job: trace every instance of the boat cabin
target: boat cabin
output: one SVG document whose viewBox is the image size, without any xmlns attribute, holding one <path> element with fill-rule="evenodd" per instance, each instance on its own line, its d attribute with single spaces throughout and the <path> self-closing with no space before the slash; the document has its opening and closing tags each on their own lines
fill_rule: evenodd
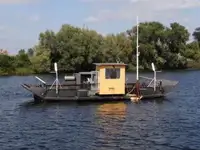
<svg viewBox="0 0 200 150">
<path fill-rule="evenodd" d="M 122 63 L 95 63 L 96 67 L 95 71 L 86 72 L 82 72 L 76 73 L 74 77 L 66 77 L 66 80 L 69 79 L 67 83 L 71 82 L 69 80 L 73 79 L 75 83 L 75 84 L 80 85 L 80 86 L 79 90 L 84 91 L 82 90 L 86 90 L 88 91 L 88 95 L 124 95 L 125 93 L 125 72 L 126 64 Z"/>
<path fill-rule="evenodd" d="M 96 72 L 98 72 L 98 94 L 101 95 L 124 95 L 125 93 L 125 80 L 126 76 L 125 75 L 126 64 L 122 63 L 95 63 L 96 67 Z"/>
</svg>

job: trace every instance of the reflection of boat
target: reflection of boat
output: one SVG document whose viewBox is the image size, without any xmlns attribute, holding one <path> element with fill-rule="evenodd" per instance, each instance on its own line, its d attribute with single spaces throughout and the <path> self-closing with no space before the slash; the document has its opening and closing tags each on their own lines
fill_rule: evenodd
<svg viewBox="0 0 200 150">
<path fill-rule="evenodd" d="M 58 79 L 57 67 L 57 63 L 54 64 L 55 71 L 56 75 L 56 78 L 52 85 L 47 83 L 40 78 L 36 77 L 42 83 L 39 85 L 22 84 L 23 87 L 33 93 L 34 98 L 35 100 L 44 101 L 82 101 L 86 100 L 93 101 L 101 100 L 99 101 L 107 100 L 105 101 L 113 100 L 117 101 L 122 100 L 132 100 L 137 101 L 141 99 L 162 97 L 166 95 L 178 82 L 177 81 L 161 80 L 156 80 L 156 70 L 152 62 L 152 66 L 154 73 L 154 78 L 147 78 L 142 77 L 146 81 L 139 80 L 138 61 L 139 57 L 138 48 L 138 35 L 137 37 L 137 75 L 135 83 L 126 83 L 126 64 L 122 63 L 95 63 L 96 67 L 95 71 L 87 72 L 82 72 L 76 73 L 72 76 L 66 76 L 65 78 L 66 82 L 61 85 Z"/>
<path fill-rule="evenodd" d="M 116 118 L 121 119 L 119 118 L 124 118 L 126 113 L 126 108 L 127 108 L 125 103 L 121 102 L 117 102 L 119 103 L 107 103 L 103 104 L 98 107 L 97 113 L 99 116 L 106 117 L 106 118 L 109 117 Z"/>
<path fill-rule="evenodd" d="M 116 137 L 124 133 L 123 127 L 122 126 L 126 119 L 126 113 L 127 105 L 123 102 L 119 102 L 115 103 L 106 103 L 101 105 L 97 107 L 97 109 L 95 117 L 95 121 L 94 123 L 96 128 L 99 129 L 100 129 L 101 133 L 97 131 L 96 137 L 95 138 L 97 143 L 102 142 L 102 140 L 106 142 L 109 141 L 115 140 Z M 102 148 L 97 148 L 100 149 Z"/>
</svg>

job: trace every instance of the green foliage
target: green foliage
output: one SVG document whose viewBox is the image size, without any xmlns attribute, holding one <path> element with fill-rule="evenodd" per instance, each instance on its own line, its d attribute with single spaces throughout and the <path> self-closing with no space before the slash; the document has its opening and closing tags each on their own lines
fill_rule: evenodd
<svg viewBox="0 0 200 150">
<path fill-rule="evenodd" d="M 104 62 L 123 62 L 128 64 L 128 71 L 134 71 L 136 68 L 136 26 L 134 26 L 130 29 L 124 32 L 117 34 L 111 34 L 104 36 L 96 32 L 96 31 L 83 28 L 79 28 L 65 23 L 56 34 L 53 30 L 47 30 L 39 34 L 39 43 L 26 51 L 21 49 L 16 56 L 0 55 L 0 74 L 16 74 L 23 75 L 33 73 L 45 73 L 53 70 L 53 66 L 54 62 L 58 62 L 59 71 L 70 72 L 87 71 L 95 69 L 93 63 Z M 169 27 L 165 26 L 159 22 L 154 21 L 152 22 L 144 22 L 139 24 L 139 50 L 140 54 L 139 59 L 139 66 L 141 70 L 147 70 L 151 69 L 151 64 L 153 61 L 157 69 L 184 69 L 190 67 L 200 66 L 200 27 L 195 29 L 193 36 L 195 41 L 187 43 L 190 35 L 187 29 L 183 26 L 176 22 L 170 24 Z"/>
<path fill-rule="evenodd" d="M 14 74 L 19 75 L 27 75 L 35 73 L 33 72 L 35 71 L 31 68 L 17 68 L 16 67 L 15 72 Z"/>
<path fill-rule="evenodd" d="M 28 56 L 31 57 L 34 55 L 34 50 L 31 48 L 29 48 L 27 52 Z"/>
<path fill-rule="evenodd" d="M 34 56 L 30 58 L 31 64 L 32 64 L 32 68 L 35 73 L 45 73 L 50 71 L 50 50 L 47 49 L 43 47 L 37 46 L 34 48 L 34 52 L 35 52 Z"/>
<path fill-rule="evenodd" d="M 15 73 L 15 68 L 13 64 L 14 64 L 15 60 L 15 58 L 11 56 L 1 54 L 0 57 L 0 73 L 3 75 L 13 74 L 14 71 Z"/>
<path fill-rule="evenodd" d="M 197 27 L 193 33 L 192 35 L 193 35 L 195 40 L 199 42 L 200 42 L 200 27 Z"/>
<path fill-rule="evenodd" d="M 20 68 L 27 68 L 31 66 L 31 63 L 28 55 L 25 51 L 25 49 L 24 51 L 23 49 L 19 51 L 15 58 L 15 67 Z"/>
<path fill-rule="evenodd" d="M 170 28 L 165 26 L 158 22 L 145 22 L 140 24 L 139 33 L 139 42 L 140 48 L 139 46 L 140 56 L 140 63 L 144 69 L 150 69 L 151 67 L 151 62 L 154 62 L 157 68 L 160 69 L 174 69 L 185 68 L 187 67 L 187 63 L 186 59 L 181 56 L 185 53 L 186 49 L 186 42 L 188 41 L 189 37 L 189 33 L 185 27 L 177 23 L 172 23 L 170 24 Z M 133 50 L 137 46 L 135 45 L 136 41 L 136 27 L 131 28 L 133 29 L 127 31 L 127 34 L 130 40 L 131 38 L 133 43 Z"/>
</svg>

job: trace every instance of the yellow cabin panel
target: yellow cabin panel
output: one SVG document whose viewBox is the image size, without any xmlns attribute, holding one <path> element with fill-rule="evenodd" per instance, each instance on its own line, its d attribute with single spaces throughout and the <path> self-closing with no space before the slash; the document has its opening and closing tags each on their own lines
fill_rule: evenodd
<svg viewBox="0 0 200 150">
<path fill-rule="evenodd" d="M 97 66 L 96 70 L 100 71 L 99 72 L 99 94 L 102 95 L 110 95 L 125 94 L 125 66 L 121 65 L 117 66 L 114 66 L 116 70 L 117 68 L 120 73 L 117 77 L 118 78 L 109 78 L 109 76 L 105 73 L 109 72 L 109 68 L 112 69 L 113 69 L 113 66 L 105 66 L 101 65 L 103 66 Z M 107 72 L 106 71 L 107 68 Z"/>
</svg>

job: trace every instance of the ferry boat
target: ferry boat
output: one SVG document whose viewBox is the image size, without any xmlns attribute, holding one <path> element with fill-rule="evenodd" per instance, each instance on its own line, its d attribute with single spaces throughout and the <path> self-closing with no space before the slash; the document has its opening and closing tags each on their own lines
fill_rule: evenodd
<svg viewBox="0 0 200 150">
<path fill-rule="evenodd" d="M 86 72 L 82 72 L 76 73 L 72 76 L 65 76 L 65 82 L 61 84 L 58 79 L 58 74 L 55 66 L 56 78 L 53 84 L 48 84 L 37 76 L 35 77 L 41 82 L 38 85 L 22 84 L 24 88 L 32 93 L 35 101 L 81 101 L 98 101 L 98 100 L 102 101 L 107 100 L 105 101 L 114 100 L 129 100 L 138 101 L 144 99 L 163 97 L 167 94 L 172 91 L 173 87 L 175 87 L 178 82 L 169 80 L 157 80 L 154 75 L 154 78 L 140 77 L 146 80 L 142 82 L 130 83 L 126 83 L 126 64 L 122 63 L 95 63 L 96 67 L 95 71 Z"/>
</svg>

